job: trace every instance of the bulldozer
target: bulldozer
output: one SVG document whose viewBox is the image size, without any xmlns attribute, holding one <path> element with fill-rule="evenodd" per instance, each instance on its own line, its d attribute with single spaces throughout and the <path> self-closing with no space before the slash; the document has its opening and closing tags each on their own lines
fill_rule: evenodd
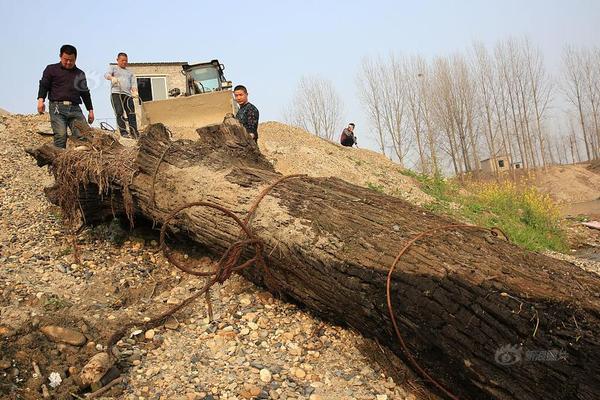
<svg viewBox="0 0 600 400">
<path fill-rule="evenodd" d="M 183 132 L 187 131 L 191 132 L 198 128 L 222 122 L 226 114 L 237 112 L 238 106 L 233 97 L 231 81 L 226 80 L 224 74 L 224 67 L 217 59 L 209 62 L 183 65 L 181 73 L 185 76 L 185 88 L 173 88 L 168 92 L 169 97 L 163 100 L 147 101 L 141 103 L 141 111 L 142 125 L 161 122 L 168 127 L 181 128 L 177 131 Z"/>
</svg>

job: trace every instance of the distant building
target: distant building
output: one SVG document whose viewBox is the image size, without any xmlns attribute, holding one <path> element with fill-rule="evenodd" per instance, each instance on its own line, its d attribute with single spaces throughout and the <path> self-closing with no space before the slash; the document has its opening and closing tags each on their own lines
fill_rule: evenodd
<svg viewBox="0 0 600 400">
<path fill-rule="evenodd" d="M 491 173 L 508 171 L 511 167 L 511 161 L 509 156 L 505 155 L 497 155 L 497 156 L 483 160 L 482 159 L 480 163 L 482 172 L 486 172 Z M 513 165 L 514 168 L 520 168 L 520 161 L 517 166 Z"/>
</svg>

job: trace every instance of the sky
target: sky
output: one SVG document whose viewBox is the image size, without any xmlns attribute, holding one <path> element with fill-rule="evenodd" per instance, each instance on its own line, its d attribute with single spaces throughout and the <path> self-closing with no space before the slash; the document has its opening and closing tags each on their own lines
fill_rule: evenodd
<svg viewBox="0 0 600 400">
<path fill-rule="evenodd" d="M 467 50 L 475 40 L 490 46 L 509 37 L 527 37 L 542 49 L 549 72 L 559 74 L 561 53 L 566 44 L 581 46 L 600 46 L 600 0 L 527 0 L 349 1 L 260 1 L 115 1 L 88 2 L 64 0 L 57 2 L 0 0 L 0 42 L 3 58 L 0 68 L 0 107 L 15 113 L 35 113 L 38 83 L 45 65 L 58 62 L 59 47 L 67 42 L 78 47 L 77 66 L 87 73 L 97 120 L 114 118 L 109 99 L 109 82 L 102 78 L 109 63 L 114 61 L 118 52 L 128 52 L 130 62 L 176 61 L 199 62 L 217 59 L 224 64 L 227 79 L 247 86 L 251 102 L 260 109 L 261 121 L 282 120 L 285 107 L 289 105 L 301 75 L 316 75 L 332 81 L 344 104 L 344 123 L 354 121 L 360 147 L 377 148 L 367 117 L 360 104 L 356 86 L 357 73 L 363 57 L 392 54 L 420 54 L 428 58 Z"/>
</svg>

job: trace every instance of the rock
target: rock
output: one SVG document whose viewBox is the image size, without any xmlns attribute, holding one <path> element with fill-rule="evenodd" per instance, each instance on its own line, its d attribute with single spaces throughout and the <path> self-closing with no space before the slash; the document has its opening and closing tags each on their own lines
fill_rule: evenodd
<svg viewBox="0 0 600 400">
<path fill-rule="evenodd" d="M 82 333 L 73 329 L 60 327 L 58 326 L 48 325 L 50 326 L 45 326 L 39 329 L 48 339 L 54 342 L 60 342 L 68 344 L 75 346 L 81 346 L 85 344 L 87 339 Z"/>
<path fill-rule="evenodd" d="M 164 325 L 166 329 L 174 330 L 178 329 L 179 325 L 179 324 L 174 318 L 170 318 Z"/>
<path fill-rule="evenodd" d="M 388 396 L 384 394 L 380 394 L 382 395 L 376 395 L 376 400 L 388 400 Z"/>
<path fill-rule="evenodd" d="M 134 330 L 130 335 L 130 337 L 133 337 L 138 335 L 142 333 L 144 331 L 140 329 L 136 330 Z"/>
<path fill-rule="evenodd" d="M 295 376 L 298 378 L 302 379 L 306 377 L 306 372 L 301 368 L 297 368 L 294 372 Z"/>
<path fill-rule="evenodd" d="M 249 296 L 245 296 L 240 299 L 240 304 L 244 306 L 247 306 L 251 304 L 252 303 L 252 299 Z"/>
<path fill-rule="evenodd" d="M 89 385 L 93 383 L 99 382 L 106 372 L 111 368 L 112 364 L 110 358 L 108 354 L 103 352 L 104 353 L 99 353 L 93 356 L 89 361 L 82 369 L 80 375 L 80 379 L 84 387 Z"/>
<path fill-rule="evenodd" d="M 317 394 L 311 394 L 309 398 L 309 400 L 322 400 L 321 396 Z"/>
<path fill-rule="evenodd" d="M 59 386 L 62 382 L 62 378 L 59 373 L 55 372 L 51 372 L 48 378 L 49 382 L 49 386 L 52 388 L 55 388 Z"/>
<path fill-rule="evenodd" d="M 268 369 L 264 368 L 262 369 L 261 369 L 259 373 L 261 381 L 267 383 L 271 382 L 272 378 L 271 372 Z"/>
<path fill-rule="evenodd" d="M 5 326 L 0 325 L 0 336 L 7 337 L 9 337 L 14 336 L 15 332 L 15 331 Z"/>
<path fill-rule="evenodd" d="M 256 385 L 252 385 L 246 384 L 248 385 L 244 385 L 244 388 L 240 393 L 241 396 L 246 399 L 250 399 L 255 397 L 259 395 L 261 393 L 261 389 L 257 386 Z"/>
<path fill-rule="evenodd" d="M 155 331 L 153 329 L 149 329 L 151 330 L 146 331 L 144 337 L 148 340 L 152 340 L 155 336 Z"/>
<path fill-rule="evenodd" d="M 50 133 L 53 132 L 51 125 L 49 122 L 45 122 L 47 123 L 41 123 L 36 126 L 36 130 L 40 132 L 46 132 Z"/>
<path fill-rule="evenodd" d="M 9 360 L 3 359 L 1 360 L 0 361 L 0 370 L 4 370 L 10 368 L 12 364 L 11 363 Z"/>
</svg>

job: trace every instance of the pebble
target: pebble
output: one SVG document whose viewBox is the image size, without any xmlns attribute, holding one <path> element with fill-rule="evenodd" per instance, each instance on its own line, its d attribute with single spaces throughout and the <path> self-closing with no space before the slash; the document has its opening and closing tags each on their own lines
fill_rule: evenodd
<svg viewBox="0 0 600 400">
<path fill-rule="evenodd" d="M 297 378 L 304 379 L 306 376 L 306 372 L 301 368 L 297 368 L 294 373 L 294 374 Z"/>
<path fill-rule="evenodd" d="M 164 324 L 165 328 L 172 330 L 177 330 L 179 326 L 179 324 L 175 319 L 171 318 Z"/>
<path fill-rule="evenodd" d="M 40 331 L 49 339 L 54 342 L 60 342 L 75 346 L 81 346 L 85 344 L 87 339 L 82 333 L 73 329 L 58 326 L 51 325 L 40 328 Z"/>
<path fill-rule="evenodd" d="M 112 364 L 111 360 L 108 354 L 103 352 L 104 353 L 99 353 L 93 356 L 84 367 L 83 367 L 79 376 L 82 383 L 85 386 L 99 381 L 110 368 Z"/>
<path fill-rule="evenodd" d="M 271 373 L 268 369 L 264 368 L 260 370 L 260 380 L 263 382 L 267 383 L 271 382 L 272 378 L 272 374 Z"/>
<path fill-rule="evenodd" d="M 147 331 L 146 331 L 144 335 L 145 339 L 150 340 L 152 340 L 155 336 L 155 330 L 151 329 Z"/>
</svg>

